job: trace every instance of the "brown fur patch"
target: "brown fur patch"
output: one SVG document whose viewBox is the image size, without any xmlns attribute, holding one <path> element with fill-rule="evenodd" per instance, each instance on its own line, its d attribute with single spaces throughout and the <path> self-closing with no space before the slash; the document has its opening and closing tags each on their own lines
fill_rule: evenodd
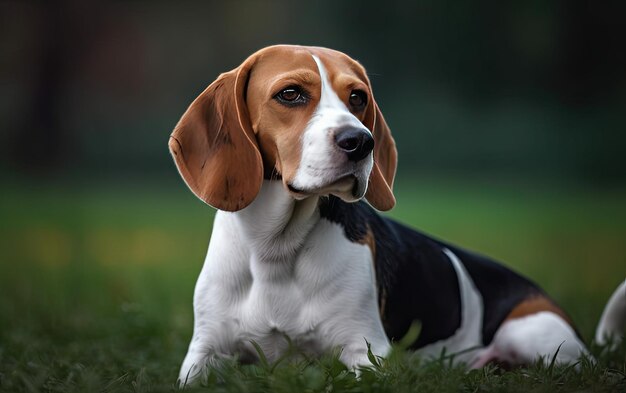
<svg viewBox="0 0 626 393">
<path fill-rule="evenodd" d="M 538 295 L 526 299 L 516 305 L 506 317 L 504 321 L 520 318 L 529 315 L 544 311 L 551 312 L 561 317 L 569 324 L 573 326 L 572 320 L 570 318 L 563 310 L 546 297 L 542 295 Z"/>
<path fill-rule="evenodd" d="M 375 240 L 373 232 L 369 226 L 370 225 L 368 225 L 366 234 L 360 239 L 357 242 L 360 244 L 366 245 L 370 248 L 372 255 L 373 261 L 375 261 L 376 253 L 376 247 Z"/>
<path fill-rule="evenodd" d="M 376 270 L 375 266 L 376 262 L 376 245 L 375 238 L 370 226 L 368 225 L 366 234 L 362 238 L 357 241 L 357 243 L 365 245 L 370 249 L 372 256 L 372 261 L 375 272 Z M 379 295 L 379 312 L 382 318 L 383 314 L 384 315 L 387 297 L 386 289 L 383 287 Z M 376 287 L 378 285 L 375 283 Z"/>
</svg>

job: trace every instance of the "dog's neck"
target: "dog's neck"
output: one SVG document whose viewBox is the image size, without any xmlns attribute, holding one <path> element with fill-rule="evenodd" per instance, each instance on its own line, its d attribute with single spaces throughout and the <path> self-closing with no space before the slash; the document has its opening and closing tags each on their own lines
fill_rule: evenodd
<svg viewBox="0 0 626 393">
<path fill-rule="evenodd" d="M 264 263 L 285 263 L 294 260 L 305 242 L 306 238 L 319 220 L 318 202 L 320 197 L 313 196 L 300 200 L 294 199 L 284 187 L 281 181 L 271 180 L 264 180 L 261 190 L 254 201 L 246 208 L 238 212 L 234 213 L 238 220 L 241 232 L 250 246 L 250 250 L 256 259 Z"/>
</svg>

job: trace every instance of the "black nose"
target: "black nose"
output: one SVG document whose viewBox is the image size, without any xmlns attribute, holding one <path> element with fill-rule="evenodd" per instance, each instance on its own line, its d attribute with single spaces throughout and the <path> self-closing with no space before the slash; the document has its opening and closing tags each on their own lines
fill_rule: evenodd
<svg viewBox="0 0 626 393">
<path fill-rule="evenodd" d="M 367 157 L 374 147 L 374 140 L 371 135 L 367 130 L 358 128 L 347 128 L 338 132 L 335 136 L 336 145 L 347 154 L 349 160 L 352 161 L 357 162 Z"/>
</svg>

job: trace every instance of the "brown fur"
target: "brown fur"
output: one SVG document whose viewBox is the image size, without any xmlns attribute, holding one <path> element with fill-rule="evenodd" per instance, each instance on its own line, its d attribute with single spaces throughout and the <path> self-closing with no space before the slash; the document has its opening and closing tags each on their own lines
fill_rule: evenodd
<svg viewBox="0 0 626 393">
<path fill-rule="evenodd" d="M 373 259 L 375 260 L 376 253 L 376 249 L 375 238 L 373 232 L 369 226 L 369 224 L 367 230 L 367 231 L 364 236 L 360 239 L 358 239 L 357 243 L 361 244 L 366 245 L 370 248 Z"/>
<path fill-rule="evenodd" d="M 372 257 L 373 264 L 377 263 L 376 262 L 376 244 L 374 234 L 368 224 L 367 233 L 360 239 L 358 239 L 357 243 L 365 245 L 370 249 Z M 387 292 L 384 286 L 383 286 L 379 296 L 379 313 L 383 318 L 385 310 L 387 297 Z M 376 269 L 374 265 L 374 272 Z"/>
<path fill-rule="evenodd" d="M 169 147 L 181 175 L 194 194 L 207 203 L 221 210 L 236 211 L 246 207 L 256 196 L 260 188 L 263 177 L 261 156 L 250 123 L 246 105 L 243 100 L 243 92 L 251 65 L 248 61 L 238 68 L 222 75 L 214 82 L 192 103 L 175 128 L 170 138 Z"/>
<path fill-rule="evenodd" d="M 392 188 L 397 159 L 395 145 L 389 130 L 372 95 L 370 83 L 362 66 L 343 53 L 324 48 L 280 45 L 263 49 L 250 56 L 243 64 L 234 70 L 223 74 L 196 99 L 182 117 L 171 136 L 169 146 L 182 177 L 197 196 L 208 204 L 221 210 L 236 211 L 244 208 L 253 201 L 260 189 L 264 176 L 280 175 L 286 187 L 295 176 L 302 157 L 301 137 L 320 99 L 321 81 L 317 67 L 311 54 L 317 55 L 327 70 L 331 84 L 341 100 L 347 102 L 351 91 L 356 88 L 366 91 L 370 97 L 366 110 L 355 115 L 372 133 L 375 139 L 374 164 L 365 198 L 378 210 L 390 210 L 395 204 Z M 311 94 L 310 103 L 303 107 L 286 108 L 272 99 L 280 90 L 295 84 L 302 86 Z"/>
<path fill-rule="evenodd" d="M 561 317 L 569 324 L 573 326 L 571 319 L 565 313 L 565 312 L 546 297 L 541 295 L 537 295 L 526 299 L 516 305 L 506 317 L 504 321 L 520 318 L 540 312 L 545 311 L 551 312 Z"/>
</svg>

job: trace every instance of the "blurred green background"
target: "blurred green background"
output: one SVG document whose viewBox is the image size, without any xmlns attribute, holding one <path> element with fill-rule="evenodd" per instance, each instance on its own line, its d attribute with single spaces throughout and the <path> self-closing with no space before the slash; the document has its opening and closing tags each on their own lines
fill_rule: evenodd
<svg viewBox="0 0 626 393">
<path fill-rule="evenodd" d="M 127 347 L 139 364 L 167 357 L 173 379 L 191 332 L 191 302 L 193 286 L 204 257 L 214 212 L 193 197 L 179 178 L 166 147 L 169 134 L 189 103 L 221 72 L 237 67 L 250 53 L 269 44 L 286 43 L 325 46 L 346 52 L 366 66 L 378 101 L 398 143 L 399 165 L 396 189 L 398 205 L 389 215 L 434 235 L 495 257 L 537 281 L 571 313 L 586 339 L 590 338 L 604 303 L 626 272 L 626 57 L 624 48 L 626 3 L 581 1 L 377 2 L 369 1 L 286 1 L 106 2 L 98 1 L 0 2 L 0 203 L 0 368 L 14 352 L 39 357 L 96 342 L 95 353 L 107 346 Z M 47 343 L 33 348 L 34 336 Z M 142 352 L 138 347 L 153 348 L 159 354 Z"/>
</svg>

